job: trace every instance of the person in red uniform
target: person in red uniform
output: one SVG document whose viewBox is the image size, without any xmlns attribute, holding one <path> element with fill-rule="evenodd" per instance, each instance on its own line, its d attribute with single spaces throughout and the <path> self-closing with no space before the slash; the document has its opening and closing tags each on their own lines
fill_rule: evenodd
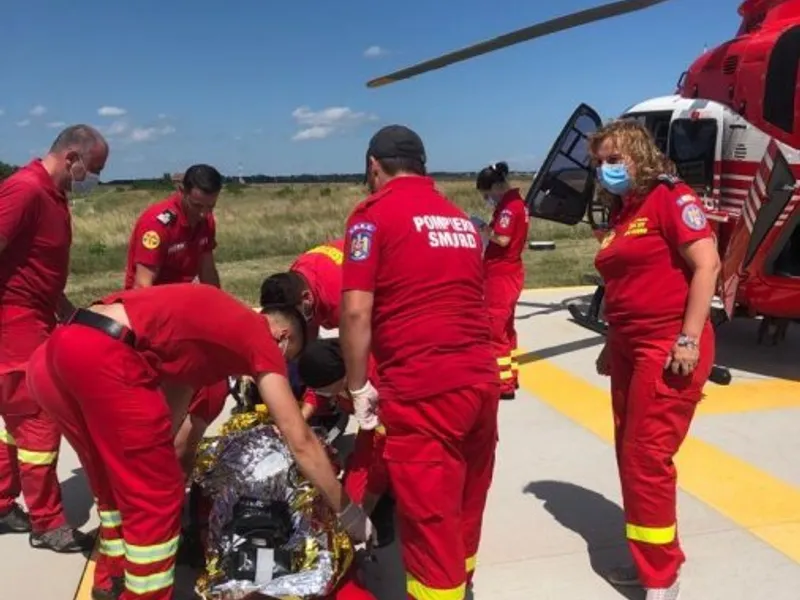
<svg viewBox="0 0 800 600">
<path fill-rule="evenodd" d="M 263 400 L 303 472 L 337 513 L 345 528 L 358 543 L 372 537 L 372 525 L 358 505 L 351 502 L 336 479 L 324 450 L 303 420 L 286 379 L 285 359 L 301 352 L 305 336 L 303 319 L 292 307 L 272 307 L 259 314 L 216 287 L 203 284 L 181 283 L 115 292 L 85 310 L 77 310 L 66 325 L 59 328 L 30 361 L 27 380 L 35 398 L 56 421 L 76 451 L 89 478 L 101 515 L 101 553 L 96 567 L 94 597 L 128 600 L 167 600 L 173 597 L 174 571 L 184 493 L 184 477 L 173 447 L 172 413 L 188 405 L 195 389 L 238 373 L 254 377 Z M 165 396 L 161 386 L 166 382 L 183 392 Z M 124 590 L 119 593 L 119 577 L 124 576 Z"/>
<path fill-rule="evenodd" d="M 216 245 L 216 224 L 213 214 L 223 183 L 222 175 L 210 164 L 194 164 L 186 170 L 177 191 L 164 200 L 148 207 L 138 218 L 134 225 L 129 243 L 124 288 L 128 289 L 195 280 L 220 287 L 220 280 L 214 257 Z M 196 448 L 208 427 L 222 412 L 228 393 L 228 382 L 224 380 L 198 390 L 189 407 L 188 413 L 177 431 L 176 444 L 181 463 L 188 476 L 193 466 Z"/>
<path fill-rule="evenodd" d="M 501 387 L 501 400 L 515 399 L 515 391 L 518 387 L 517 336 L 515 325 L 515 309 L 523 288 L 525 271 L 522 256 L 528 238 L 529 218 L 527 208 L 518 188 L 512 188 L 507 179 L 509 168 L 504 161 L 483 168 L 477 176 L 476 187 L 493 210 L 491 221 L 482 232 L 488 240 L 484 255 L 485 295 L 492 333 L 492 344 L 500 371 Z"/>
<path fill-rule="evenodd" d="M 426 175 L 424 145 L 417 134 L 405 126 L 393 125 L 381 129 L 371 139 L 367 152 L 367 180 L 372 195 L 356 206 L 347 220 L 340 331 L 349 391 L 356 413 L 374 413 L 379 397 L 378 414 L 386 432 L 384 458 L 397 511 L 408 598 L 463 598 L 474 570 L 485 503 L 493 473 L 499 397 L 498 368 L 490 346 L 490 328 L 483 297 L 482 244 L 480 234 L 464 212 L 437 191 L 434 181 Z M 370 349 L 378 365 L 379 387 L 377 391 L 367 378 Z"/>
<path fill-rule="evenodd" d="M 642 585 L 647 591 L 647 600 L 674 600 L 679 594 L 679 570 L 685 558 L 678 539 L 676 517 L 676 470 L 673 460 L 687 433 L 713 364 L 715 345 L 709 314 L 720 264 L 716 244 L 698 196 L 675 176 L 675 166 L 658 150 L 647 129 L 634 121 L 616 121 L 600 129 L 590 140 L 590 153 L 597 167 L 597 179 L 604 193 L 617 198 L 610 228 L 594 261 L 605 283 L 605 317 L 609 325 L 608 339 L 597 361 L 598 372 L 610 375 L 617 459 L 620 475 L 628 541 L 634 565 L 613 570 L 607 578 L 616 585 Z"/>
<path fill-rule="evenodd" d="M 109 154 L 108 145 L 98 131 L 86 125 L 74 125 L 61 131 L 44 158 L 35 160 L 18 170 L 0 184 L 0 410 L 6 429 L 0 431 L 0 533 L 29 532 L 30 546 L 62 552 L 79 552 L 91 547 L 93 540 L 70 527 L 65 520 L 56 468 L 60 441 L 58 428 L 31 398 L 25 383 L 26 364 L 32 353 L 50 334 L 58 320 L 69 315 L 74 308 L 63 293 L 68 275 L 72 228 L 67 193 L 89 193 L 98 181 Z M 27 515 L 15 501 L 21 490 L 31 515 Z"/>
<path fill-rule="evenodd" d="M 273 274 L 262 282 L 260 293 L 261 305 L 276 303 L 286 303 L 297 307 L 309 323 L 310 339 L 316 339 L 319 328 L 335 329 L 339 326 L 344 239 L 338 238 L 314 247 L 300 255 L 286 272 Z"/>
</svg>

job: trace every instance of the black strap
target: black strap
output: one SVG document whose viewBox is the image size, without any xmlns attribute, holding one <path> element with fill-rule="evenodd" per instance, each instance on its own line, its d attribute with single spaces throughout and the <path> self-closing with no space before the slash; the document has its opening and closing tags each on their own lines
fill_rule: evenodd
<svg viewBox="0 0 800 600">
<path fill-rule="evenodd" d="M 89 310 L 78 308 L 67 323 L 70 324 L 78 324 L 93 328 L 103 333 L 134 348 L 136 340 L 134 333 L 129 328 L 110 318 Z"/>
</svg>

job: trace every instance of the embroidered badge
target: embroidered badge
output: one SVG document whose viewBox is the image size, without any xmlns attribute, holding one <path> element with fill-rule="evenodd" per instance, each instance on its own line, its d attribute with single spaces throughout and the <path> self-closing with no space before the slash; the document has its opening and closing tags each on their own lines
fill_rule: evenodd
<svg viewBox="0 0 800 600">
<path fill-rule="evenodd" d="M 164 225 L 167 226 L 173 223 L 176 219 L 176 215 L 171 211 L 167 210 L 157 215 L 156 219 Z"/>
<path fill-rule="evenodd" d="M 367 259 L 370 255 L 373 235 L 376 228 L 372 223 L 357 223 L 350 228 L 349 232 L 351 239 L 349 254 L 350 259 L 354 261 L 362 261 Z"/>
<path fill-rule="evenodd" d="M 706 226 L 707 222 L 706 217 L 702 209 L 695 204 L 687 204 L 682 211 L 682 219 L 686 226 L 695 231 L 700 231 Z"/>
<path fill-rule="evenodd" d="M 503 210 L 500 214 L 499 221 L 499 226 L 502 228 L 506 228 L 510 226 L 512 216 L 511 212 L 507 210 Z"/>
<path fill-rule="evenodd" d="M 630 222 L 627 229 L 624 234 L 626 236 L 638 236 L 646 234 L 649 231 L 647 225 L 648 221 L 648 217 L 639 217 Z"/>
<path fill-rule="evenodd" d="M 161 242 L 160 237 L 157 232 L 153 230 L 149 230 L 144 233 L 142 237 L 142 244 L 145 248 L 149 250 L 153 250 L 159 247 Z"/>
</svg>

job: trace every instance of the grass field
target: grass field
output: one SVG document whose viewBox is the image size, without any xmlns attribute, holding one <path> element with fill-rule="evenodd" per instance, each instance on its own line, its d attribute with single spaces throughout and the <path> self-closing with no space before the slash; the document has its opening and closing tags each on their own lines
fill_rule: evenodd
<svg viewBox="0 0 800 600">
<path fill-rule="evenodd" d="M 348 184 L 319 184 L 291 185 L 269 184 L 226 188 L 220 196 L 216 210 L 218 247 L 215 253 L 224 288 L 248 302 L 256 302 L 260 283 L 268 274 L 285 269 L 298 254 L 318 243 L 343 235 L 344 223 L 352 207 L 365 196 L 363 186 Z M 121 287 L 129 237 L 135 219 L 146 206 L 167 196 L 169 191 L 137 191 L 120 188 L 103 187 L 87 199 L 76 199 L 73 208 L 74 228 L 70 278 L 66 293 L 79 306 Z M 539 252 L 525 251 L 526 288 L 580 284 L 582 276 L 593 271 L 592 262 L 597 245 L 587 226 L 571 227 L 533 219 L 529 239 L 538 241 L 555 240 L 557 250 Z M 475 191 L 472 182 L 440 181 L 440 189 L 470 214 L 477 214 L 488 220 L 489 210 Z M 526 192 L 528 181 L 516 183 Z"/>
</svg>

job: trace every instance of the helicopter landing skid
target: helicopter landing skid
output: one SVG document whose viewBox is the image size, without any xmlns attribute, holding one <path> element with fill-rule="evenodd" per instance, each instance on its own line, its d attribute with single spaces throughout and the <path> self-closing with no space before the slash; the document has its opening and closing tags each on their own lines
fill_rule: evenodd
<svg viewBox="0 0 800 600">
<path fill-rule="evenodd" d="M 598 317 L 594 310 L 595 306 L 594 300 L 586 313 L 582 312 L 578 304 L 574 303 L 567 304 L 566 307 L 574 321 L 579 325 L 601 335 L 606 335 L 608 327 L 606 323 Z M 732 377 L 730 370 L 726 367 L 718 365 L 713 365 L 709 378 L 710 381 L 718 385 L 729 385 L 731 381 Z"/>
</svg>

